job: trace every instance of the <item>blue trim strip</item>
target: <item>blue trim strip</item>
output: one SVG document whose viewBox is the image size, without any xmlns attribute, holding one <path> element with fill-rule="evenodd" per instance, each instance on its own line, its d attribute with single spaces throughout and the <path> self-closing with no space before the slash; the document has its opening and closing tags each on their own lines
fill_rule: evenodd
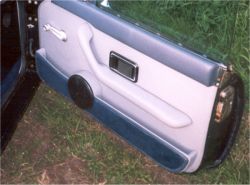
<svg viewBox="0 0 250 185">
<path fill-rule="evenodd" d="M 96 98 L 92 108 L 87 111 L 93 115 L 99 120 L 107 127 L 111 129 L 120 136 L 133 146 L 140 150 L 142 152 L 150 157 L 162 166 L 173 172 L 179 172 L 185 168 L 188 162 L 188 159 L 181 155 L 176 151 L 172 150 L 161 141 L 150 134 L 150 133 L 143 129 L 138 127 L 135 123 L 119 113 L 110 107 L 106 105 L 97 99 Z"/>
<path fill-rule="evenodd" d="M 204 57 L 179 46 L 159 36 L 158 36 L 124 20 L 106 12 L 97 7 L 91 3 L 82 2 L 77 0 L 52 0 L 53 3 L 57 5 L 82 18 L 98 29 L 114 38 L 135 49 L 164 64 L 194 79 L 207 86 L 215 85 L 219 70 L 219 64 L 211 60 Z"/>
<path fill-rule="evenodd" d="M 104 125 L 111 129 L 131 144 L 144 153 L 153 159 L 157 162 L 162 166 L 173 172 L 180 172 L 185 168 L 188 163 L 188 159 L 184 156 L 178 152 L 172 149 L 163 142 L 151 134 L 147 131 L 139 127 L 131 120 L 130 120 L 109 106 L 97 99 L 95 99 L 93 106 L 87 110 L 90 113 L 96 118 L 101 121 Z M 44 49 L 40 49 L 40 50 L 36 52 L 36 61 L 38 73 L 41 78 L 51 87 L 60 93 L 64 95 L 69 97 L 67 86 L 67 81 L 68 79 L 59 72 L 55 70 L 53 66 L 49 64 L 49 61 L 45 58 Z"/>
<path fill-rule="evenodd" d="M 46 54 L 44 49 L 41 49 L 36 52 L 36 66 L 39 77 L 48 85 L 54 89 L 55 91 L 59 92 L 64 95 L 64 96 L 69 97 L 69 94 L 67 86 L 65 86 L 65 82 L 67 82 L 67 77 L 65 76 L 52 65 L 50 63 L 46 58 Z"/>
</svg>

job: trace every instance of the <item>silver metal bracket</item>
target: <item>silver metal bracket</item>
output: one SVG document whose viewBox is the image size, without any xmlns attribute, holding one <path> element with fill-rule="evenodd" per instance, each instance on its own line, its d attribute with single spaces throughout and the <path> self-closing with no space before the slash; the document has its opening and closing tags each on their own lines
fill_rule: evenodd
<svg viewBox="0 0 250 185">
<path fill-rule="evenodd" d="M 216 84 L 217 87 L 221 88 L 230 78 L 233 72 L 233 66 L 231 65 L 227 65 L 229 66 L 222 65 L 220 69 Z"/>
</svg>

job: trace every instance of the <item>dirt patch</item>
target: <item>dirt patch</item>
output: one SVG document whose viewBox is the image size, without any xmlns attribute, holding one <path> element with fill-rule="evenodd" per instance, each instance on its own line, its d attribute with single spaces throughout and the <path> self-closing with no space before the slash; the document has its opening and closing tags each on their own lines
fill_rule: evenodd
<svg viewBox="0 0 250 185">
<path fill-rule="evenodd" d="M 72 156 L 62 163 L 54 165 L 43 170 L 42 174 L 39 176 L 37 180 L 39 184 L 89 184 L 92 182 L 91 181 L 88 175 L 86 168 L 87 167 L 86 162 L 75 156 Z"/>
<path fill-rule="evenodd" d="M 188 184 L 190 183 L 188 179 L 185 177 L 179 174 L 175 174 L 167 171 L 167 170 L 162 168 L 157 165 L 151 164 L 155 162 L 152 161 L 146 162 L 150 164 L 147 164 L 145 165 L 147 169 L 146 170 L 150 172 L 153 177 L 154 181 L 160 184 Z M 147 160 L 146 158 L 145 160 Z"/>
<path fill-rule="evenodd" d="M 0 169 L 0 175 L 1 183 L 2 185 L 2 180 L 5 179 L 6 179 L 6 175 L 4 170 L 2 169 Z"/>
<path fill-rule="evenodd" d="M 44 157 L 51 147 L 52 143 L 51 142 L 51 135 L 49 129 L 43 124 L 36 121 L 32 118 L 32 112 L 27 111 L 22 120 L 19 122 L 16 130 L 5 151 L 3 153 L 1 157 L 1 173 L 0 175 L 1 179 L 1 183 L 17 183 L 32 182 L 33 177 L 37 176 L 37 170 L 40 170 L 36 166 Z"/>
<path fill-rule="evenodd" d="M 51 134 L 50 133 L 48 128 L 47 128 L 43 125 L 32 120 L 30 116 L 24 116 L 23 120 L 19 123 L 17 131 L 17 135 L 21 135 L 16 137 L 14 136 L 11 142 L 14 145 L 22 151 L 24 151 L 28 149 L 30 149 L 32 155 L 30 156 L 33 162 L 38 160 L 47 152 L 50 147 Z"/>
</svg>

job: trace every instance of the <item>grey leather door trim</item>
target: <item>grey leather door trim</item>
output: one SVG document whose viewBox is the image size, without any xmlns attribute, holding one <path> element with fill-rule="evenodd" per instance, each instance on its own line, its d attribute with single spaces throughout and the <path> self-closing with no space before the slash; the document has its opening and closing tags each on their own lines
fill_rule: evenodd
<svg viewBox="0 0 250 185">
<path fill-rule="evenodd" d="M 147 31 L 139 27 L 120 18 L 106 12 L 97 7 L 91 3 L 74 0 L 63 1 L 57 0 L 52 0 L 53 3 L 78 16 L 82 18 L 88 22 L 101 31 L 137 50 L 160 62 L 169 67 L 207 86 L 215 85 L 220 68 L 220 64 L 202 56 L 177 45 L 157 35 Z"/>
</svg>

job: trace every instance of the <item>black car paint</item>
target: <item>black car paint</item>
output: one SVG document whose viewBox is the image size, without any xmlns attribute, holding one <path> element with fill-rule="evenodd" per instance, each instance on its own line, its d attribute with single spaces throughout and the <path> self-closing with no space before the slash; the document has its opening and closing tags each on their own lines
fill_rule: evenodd
<svg viewBox="0 0 250 185">
<path fill-rule="evenodd" d="M 244 108 L 244 85 L 242 80 L 237 74 L 233 74 L 226 84 L 220 87 L 217 93 L 216 99 L 214 105 L 213 111 L 209 126 L 206 142 L 204 154 L 202 164 L 201 166 L 205 166 L 208 168 L 212 168 L 217 166 L 221 164 L 229 154 L 232 147 L 236 138 L 239 128 L 241 124 L 241 119 L 243 114 Z M 228 118 L 223 121 L 219 123 L 215 122 L 216 107 L 219 100 L 219 95 L 222 90 L 229 85 L 235 88 L 235 94 L 232 111 Z"/>
</svg>

